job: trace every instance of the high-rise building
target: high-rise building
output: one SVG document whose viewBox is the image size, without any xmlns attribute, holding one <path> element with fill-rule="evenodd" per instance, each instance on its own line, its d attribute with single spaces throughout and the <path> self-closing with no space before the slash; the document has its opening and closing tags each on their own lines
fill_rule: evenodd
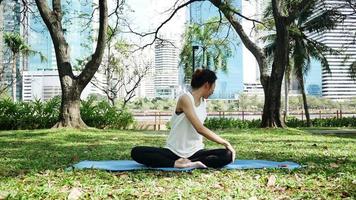
<svg viewBox="0 0 356 200">
<path fill-rule="evenodd" d="M 233 51 L 233 56 L 227 60 L 227 73 L 219 70 L 217 72 L 217 78 L 215 92 L 210 98 L 215 99 L 231 99 L 235 98 L 237 93 L 241 93 L 243 90 L 243 54 L 242 50 L 243 46 L 238 36 L 231 29 L 230 33 L 233 33 L 229 36 L 235 38 L 231 41 L 235 42 L 230 44 L 231 48 Z M 205 21 L 212 17 L 219 16 L 218 9 L 212 6 L 210 2 L 204 2 L 197 2 L 190 4 L 190 19 L 190 23 L 197 23 L 201 24 Z M 238 0 L 234 1 L 234 5 L 241 10 L 242 1 Z M 226 36 L 228 30 L 226 30 L 221 33 L 220 37 Z M 198 50 L 196 53 L 199 54 Z"/>
<path fill-rule="evenodd" d="M 32 56 L 27 59 L 23 80 L 24 88 L 22 93 L 24 101 L 33 100 L 36 98 L 46 100 L 60 94 L 61 90 L 59 82 L 55 52 L 52 40 L 49 32 L 38 12 L 29 14 L 24 29 L 25 38 L 29 38 L 28 42 L 31 48 L 42 53 L 46 57 L 46 61 L 42 62 L 39 56 Z M 66 10 L 62 21 L 64 34 L 70 48 L 71 63 L 74 70 L 78 67 L 78 60 L 83 60 L 91 54 L 93 50 L 92 32 L 93 26 L 93 22 L 86 20 L 78 15 L 84 16 L 85 15 L 91 16 L 93 9 L 92 1 L 79 1 L 69 0 L 62 4 L 64 10 Z M 103 95 L 103 92 L 99 92 L 98 89 L 89 83 L 82 93 L 82 97 L 85 98 L 91 93 L 96 94 Z M 37 12 L 37 7 L 32 9 Z M 100 74 L 96 74 L 96 76 L 100 76 Z"/>
<path fill-rule="evenodd" d="M 32 101 L 37 99 L 45 101 L 57 96 L 61 95 L 61 89 L 60 82 L 58 76 L 58 71 L 53 70 L 51 71 L 24 71 L 23 76 L 23 89 L 22 91 L 23 101 Z M 93 85 L 94 84 L 89 83 L 83 91 L 81 95 L 81 99 L 86 99 L 90 95 L 94 95 L 103 96 L 105 93 Z M 101 74 L 97 74 L 96 77 L 101 82 L 106 79 Z M 78 74 L 80 73 L 74 70 L 74 74 Z"/>
<path fill-rule="evenodd" d="M 243 75 L 243 83 L 246 85 L 253 85 L 260 84 L 260 76 L 258 63 L 252 53 L 242 44 L 242 50 L 243 70 L 244 74 Z M 242 6 L 241 11 L 243 15 L 251 19 L 261 20 L 263 11 L 266 6 L 266 1 L 253 0 L 249 1 L 241 1 Z M 254 23 L 248 20 L 241 20 L 241 23 L 246 33 L 248 33 L 251 40 L 261 46 L 263 45 L 259 43 L 259 38 L 261 35 L 261 33 L 257 31 L 257 27 L 254 27 Z M 259 88 L 262 86 L 258 86 Z"/>
<path fill-rule="evenodd" d="M 179 65 L 178 50 L 176 46 L 174 45 L 176 42 L 172 40 L 170 41 L 162 40 L 157 40 L 155 44 L 155 63 L 154 61 L 155 71 L 154 79 L 155 95 L 156 97 L 169 98 L 176 98 L 178 91 L 178 71 Z"/>
<path fill-rule="evenodd" d="M 4 73 L 4 69 L 3 54 L 4 45 L 2 40 L 3 36 L 3 29 L 2 31 L 3 25 L 3 6 L 4 5 L 0 4 L 0 40 L 1 38 L 0 45 L 0 92 L 5 86 L 5 81 L 3 77 Z"/>
<path fill-rule="evenodd" d="M 164 70 L 173 70 L 168 67 L 177 67 L 177 64 L 171 64 L 179 62 L 178 57 L 170 55 L 171 57 L 167 58 L 163 55 L 164 53 L 176 51 L 177 56 L 182 44 L 182 34 L 183 36 L 186 20 L 186 9 L 182 7 L 174 16 L 174 17 L 164 24 L 159 31 L 159 37 L 174 42 L 176 50 L 173 50 L 173 48 L 170 44 L 162 43 L 164 45 L 158 46 L 159 41 L 158 41 L 144 49 L 145 56 L 138 57 L 139 59 L 147 63 L 153 61 L 153 67 L 149 69 L 147 74 L 143 79 L 138 90 L 140 90 L 142 95 L 136 97 L 145 97 L 150 98 L 161 97 L 174 98 L 175 93 L 176 81 L 179 77 L 174 77 L 173 80 L 167 80 L 176 75 L 170 74 L 172 75 L 161 74 L 162 70 L 166 73 Z M 127 4 L 136 12 L 128 13 L 126 17 L 130 19 L 130 27 L 136 32 L 143 33 L 155 30 L 170 16 L 171 12 L 168 12 L 176 2 L 176 0 L 126 0 Z M 123 37 L 128 41 L 133 44 L 141 47 L 153 42 L 153 37 L 140 37 L 135 34 L 124 34 Z M 168 90 L 165 85 L 161 85 L 166 81 L 171 86 Z M 165 64 L 166 60 L 169 64 Z M 157 70 L 161 70 L 158 73 Z"/>
<path fill-rule="evenodd" d="M 351 63 L 356 60 L 356 45 L 355 41 L 356 29 L 356 14 L 355 12 L 346 1 L 338 0 L 325 0 L 319 2 L 316 7 L 315 15 L 325 10 L 336 9 L 347 17 L 341 22 L 337 23 L 337 26 L 332 30 L 327 30 L 320 33 L 316 33 L 310 34 L 310 37 L 342 53 L 340 55 L 334 54 L 326 56 L 330 69 L 331 74 L 325 69 L 322 70 L 322 96 L 326 98 L 337 100 L 345 100 L 356 96 L 356 82 L 350 77 L 349 70 Z"/>
<path fill-rule="evenodd" d="M 17 1 L 5 0 L 1 3 L 0 10 L 0 30 L 1 42 L 0 40 L 1 45 L 0 54 L 1 54 L 0 59 L 0 65 L 2 65 L 1 69 L 2 73 L 2 81 L 1 86 L 8 86 L 8 95 L 11 96 L 12 92 L 12 70 L 13 64 L 12 53 L 8 47 L 4 43 L 3 37 L 5 33 L 12 33 L 10 32 L 20 33 L 20 16 L 21 18 L 20 9 L 20 5 Z M 19 75 L 21 66 L 21 59 L 17 57 L 16 62 L 17 76 L 18 77 L 16 84 L 16 100 L 21 99 L 21 79 Z"/>
<path fill-rule="evenodd" d="M 72 65 L 77 65 L 77 59 L 81 60 L 84 59 L 92 53 L 93 47 L 92 35 L 93 23 L 79 16 L 91 16 L 93 9 L 93 1 L 82 1 L 68 0 L 63 3 L 63 10 L 66 10 L 62 21 L 63 27 L 64 35 L 70 47 L 70 53 Z M 40 51 L 47 59 L 46 63 L 41 61 L 39 56 L 33 56 L 28 58 L 29 61 L 28 70 L 53 70 L 57 68 L 55 53 L 52 40 L 49 32 L 43 21 L 39 16 L 38 12 L 30 15 L 28 19 L 28 38 L 32 38 L 28 42 L 31 47 L 37 51 Z M 36 11 L 37 7 L 32 9 Z"/>
</svg>

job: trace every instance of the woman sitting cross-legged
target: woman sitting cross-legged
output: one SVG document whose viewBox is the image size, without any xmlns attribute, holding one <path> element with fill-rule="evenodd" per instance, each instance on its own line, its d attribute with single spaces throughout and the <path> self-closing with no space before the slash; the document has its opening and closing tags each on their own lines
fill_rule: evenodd
<svg viewBox="0 0 356 200">
<path fill-rule="evenodd" d="M 217 78 L 213 71 L 206 69 L 197 69 L 193 74 L 191 82 L 192 91 L 183 94 L 179 96 L 175 110 L 171 119 L 171 129 L 164 148 L 144 146 L 136 146 L 131 151 L 131 155 L 132 159 L 139 163 L 143 164 L 150 167 L 170 167 L 183 168 L 187 167 L 204 168 L 209 167 L 216 168 L 220 168 L 234 161 L 235 157 L 235 151 L 231 144 L 204 126 L 203 124 L 207 116 L 206 107 L 206 100 L 213 92 L 215 88 L 215 82 Z M 203 137 L 224 146 L 226 148 L 214 149 L 204 149 Z"/>
</svg>

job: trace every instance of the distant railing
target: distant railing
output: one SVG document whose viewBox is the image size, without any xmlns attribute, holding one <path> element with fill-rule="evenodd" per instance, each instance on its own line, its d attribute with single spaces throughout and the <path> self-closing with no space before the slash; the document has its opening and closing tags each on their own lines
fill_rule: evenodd
<svg viewBox="0 0 356 200">
<path fill-rule="evenodd" d="M 172 112 L 152 111 L 146 112 L 134 112 L 133 114 L 135 118 L 142 126 L 148 129 L 158 130 L 165 129 L 165 125 L 170 119 L 172 115 Z M 262 111 L 216 111 L 214 112 L 208 112 L 208 117 L 225 117 L 239 119 L 244 120 L 261 119 L 262 115 Z M 310 113 L 310 119 L 320 118 L 319 119 L 326 118 L 330 118 L 337 117 L 335 118 L 350 117 L 356 117 L 356 111 L 351 112 L 347 112 L 340 110 L 323 110 L 325 111 L 319 110 L 312 110 Z M 299 111 L 293 111 L 289 112 L 288 116 L 297 118 L 305 121 L 304 109 Z M 285 115 L 281 111 L 281 116 Z"/>
</svg>

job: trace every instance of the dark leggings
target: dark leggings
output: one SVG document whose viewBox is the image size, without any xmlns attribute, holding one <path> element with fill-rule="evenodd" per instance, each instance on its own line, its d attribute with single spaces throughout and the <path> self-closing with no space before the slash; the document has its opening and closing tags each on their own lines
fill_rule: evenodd
<svg viewBox="0 0 356 200">
<path fill-rule="evenodd" d="M 155 147 L 141 146 L 136 146 L 131 151 L 131 155 L 132 159 L 139 163 L 143 164 L 150 167 L 173 167 L 176 160 L 181 158 L 170 150 L 166 148 Z M 215 149 L 209 150 L 203 149 L 198 151 L 188 158 L 191 162 L 200 161 L 208 167 L 216 168 L 220 168 L 228 164 L 232 161 L 232 152 L 226 149 Z"/>
</svg>

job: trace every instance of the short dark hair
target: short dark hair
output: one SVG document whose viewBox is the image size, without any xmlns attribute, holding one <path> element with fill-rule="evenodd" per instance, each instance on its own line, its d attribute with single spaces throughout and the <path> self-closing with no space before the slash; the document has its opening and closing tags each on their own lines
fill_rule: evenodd
<svg viewBox="0 0 356 200">
<path fill-rule="evenodd" d="M 208 69 L 201 69 L 199 68 L 193 73 L 191 82 L 191 86 L 193 89 L 197 89 L 204 85 L 207 81 L 210 84 L 214 84 L 217 78 L 217 77 L 214 71 L 212 71 Z"/>
</svg>

